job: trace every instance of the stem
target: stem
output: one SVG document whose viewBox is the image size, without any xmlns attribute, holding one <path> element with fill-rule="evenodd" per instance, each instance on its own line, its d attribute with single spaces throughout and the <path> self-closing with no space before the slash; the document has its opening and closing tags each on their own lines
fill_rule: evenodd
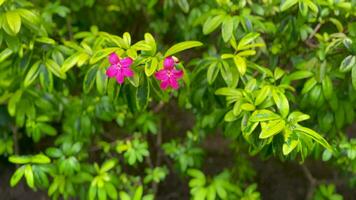
<svg viewBox="0 0 356 200">
<path fill-rule="evenodd" d="M 310 185 L 308 189 L 307 195 L 306 196 L 306 200 L 311 200 L 313 196 L 315 188 L 316 187 L 318 182 L 317 179 L 315 179 L 312 175 L 310 171 L 305 165 L 301 165 L 301 167 L 305 175 L 308 180 Z"/>
<path fill-rule="evenodd" d="M 12 125 L 11 124 L 11 129 L 13 133 L 14 149 L 14 151 L 15 155 L 19 155 L 19 151 L 18 138 L 18 130 L 16 126 Z"/>
</svg>

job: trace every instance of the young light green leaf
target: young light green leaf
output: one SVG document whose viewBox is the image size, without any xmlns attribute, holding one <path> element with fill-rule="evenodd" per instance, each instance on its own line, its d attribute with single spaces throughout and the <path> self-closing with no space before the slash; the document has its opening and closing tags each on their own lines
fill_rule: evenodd
<svg viewBox="0 0 356 200">
<path fill-rule="evenodd" d="M 266 85 L 267 86 L 263 86 L 259 91 L 256 97 L 255 102 L 255 106 L 259 105 L 264 102 L 269 95 L 270 95 L 270 90 L 271 92 L 270 86 Z"/>
<path fill-rule="evenodd" d="M 120 198 L 120 200 L 131 200 L 130 196 L 125 192 L 123 191 L 122 190 L 119 194 Z"/>
<path fill-rule="evenodd" d="M 20 31 L 21 25 L 21 18 L 19 14 L 16 10 L 12 10 L 14 11 L 9 11 L 5 13 L 5 17 L 6 21 L 5 23 L 9 28 L 9 29 L 11 32 L 9 34 L 14 36 L 15 35 Z"/>
<path fill-rule="evenodd" d="M 270 121 L 267 123 L 261 123 L 261 126 L 262 130 L 259 136 L 260 139 L 265 139 L 277 134 L 282 131 L 285 127 L 285 121 L 281 119 L 280 120 L 276 120 Z"/>
<path fill-rule="evenodd" d="M 245 59 L 237 55 L 233 57 L 233 59 L 238 71 L 239 71 L 240 75 L 243 76 L 246 72 L 247 68 Z"/>
<path fill-rule="evenodd" d="M 310 116 L 301 112 L 297 111 L 292 112 L 290 115 L 289 113 L 288 120 L 289 121 L 293 124 L 298 122 L 306 120 L 310 118 Z"/>
<path fill-rule="evenodd" d="M 165 57 L 167 57 L 182 51 L 192 48 L 204 45 L 200 42 L 196 41 L 184 41 L 186 42 L 182 42 L 174 45 L 166 51 L 166 52 L 164 56 Z"/>
<path fill-rule="evenodd" d="M 143 193 L 143 188 L 141 184 L 136 190 L 132 200 L 141 200 Z"/>
<path fill-rule="evenodd" d="M 254 122 L 269 121 L 274 120 L 281 119 L 281 116 L 269 110 L 265 110 L 265 109 L 263 110 L 258 110 L 254 111 L 250 118 L 249 119 L 250 122 Z"/>
<path fill-rule="evenodd" d="M 24 174 L 25 170 L 25 166 L 21 166 L 23 167 L 18 168 L 12 176 L 10 180 L 10 186 L 13 187 L 20 181 Z"/>
<path fill-rule="evenodd" d="M 46 164 L 51 162 L 50 158 L 46 156 L 43 154 L 38 154 L 31 157 L 31 162 L 34 163 L 42 164 Z"/>
<path fill-rule="evenodd" d="M 145 67 L 145 73 L 147 77 L 148 75 L 148 77 L 152 75 L 156 70 L 158 66 L 158 61 L 157 57 L 153 57 L 150 63 L 146 62 Z"/>
<path fill-rule="evenodd" d="M 287 117 L 287 116 L 289 113 L 289 104 L 288 100 L 284 94 L 278 90 L 277 89 L 273 89 L 272 92 L 272 96 L 275 103 L 277 107 L 283 118 Z"/>
<path fill-rule="evenodd" d="M 35 187 L 34 184 L 34 177 L 31 165 L 26 165 L 24 172 L 27 184 L 30 188 L 34 188 Z"/>
<path fill-rule="evenodd" d="M 296 137 L 294 133 L 288 128 L 285 128 L 284 131 L 284 143 L 282 147 L 282 149 L 283 155 L 287 155 L 295 149 L 299 143 L 299 140 L 294 137 Z"/>
<path fill-rule="evenodd" d="M 313 130 L 305 127 L 299 126 L 298 126 L 294 129 L 302 133 L 311 138 L 317 142 L 330 151 L 333 151 L 332 147 L 328 144 L 328 143 L 323 137 Z"/>
</svg>

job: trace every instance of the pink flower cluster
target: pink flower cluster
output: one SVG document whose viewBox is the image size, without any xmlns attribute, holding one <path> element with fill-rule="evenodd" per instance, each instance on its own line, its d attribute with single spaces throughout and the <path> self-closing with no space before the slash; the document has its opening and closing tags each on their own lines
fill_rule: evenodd
<svg viewBox="0 0 356 200">
<path fill-rule="evenodd" d="M 170 87 L 176 90 L 179 88 L 178 80 L 183 77 L 183 70 L 177 70 L 175 67 L 177 60 L 170 56 L 164 59 L 163 65 L 163 69 L 162 69 L 155 73 L 155 76 L 157 80 L 161 81 L 160 85 L 161 89 L 165 90 Z M 120 59 L 116 53 L 111 53 L 108 59 L 111 65 L 106 71 L 106 75 L 110 78 L 115 77 L 118 83 L 121 84 L 124 82 L 125 77 L 131 77 L 135 74 L 131 68 L 132 63 L 133 65 L 133 60 L 129 57 L 124 58 Z"/>
</svg>

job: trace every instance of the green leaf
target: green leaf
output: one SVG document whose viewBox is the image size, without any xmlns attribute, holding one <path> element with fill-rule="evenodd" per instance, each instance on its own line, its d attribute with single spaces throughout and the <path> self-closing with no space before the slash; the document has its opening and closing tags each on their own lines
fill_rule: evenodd
<svg viewBox="0 0 356 200">
<path fill-rule="evenodd" d="M 109 182 L 105 184 L 105 189 L 107 194 L 111 199 L 116 200 L 118 199 L 118 196 L 117 191 L 113 184 Z"/>
<path fill-rule="evenodd" d="M 12 176 L 10 180 L 10 186 L 13 187 L 20 181 L 24 174 L 25 170 L 25 166 L 21 166 L 23 167 L 18 168 Z"/>
<path fill-rule="evenodd" d="M 261 139 L 265 139 L 270 137 L 276 134 L 277 134 L 282 131 L 285 127 L 285 121 L 283 120 L 272 120 L 274 121 L 270 121 L 267 123 L 261 123 L 262 132 L 260 133 L 259 138 Z"/>
<path fill-rule="evenodd" d="M 106 192 L 105 188 L 101 187 L 99 186 L 101 185 L 98 185 L 97 192 L 98 196 L 98 200 L 106 200 L 107 198 Z"/>
<path fill-rule="evenodd" d="M 16 112 L 17 103 L 18 103 L 22 95 L 22 90 L 17 90 L 11 97 L 9 100 L 8 105 L 8 111 L 10 115 L 10 116 L 14 116 Z"/>
<path fill-rule="evenodd" d="M 242 38 L 238 44 L 237 49 L 238 50 L 244 50 L 252 47 L 253 46 L 249 45 L 251 43 L 256 39 L 258 38 L 260 34 L 259 33 L 251 32 L 249 33 Z"/>
<path fill-rule="evenodd" d="M 12 163 L 21 164 L 26 164 L 31 162 L 31 157 L 29 156 L 18 156 L 14 155 L 9 157 L 9 161 Z"/>
<path fill-rule="evenodd" d="M 212 84 L 215 80 L 219 72 L 219 66 L 218 68 L 217 62 L 214 62 L 210 64 L 207 71 L 207 80 L 209 84 Z"/>
<path fill-rule="evenodd" d="M 308 71 L 304 70 L 300 70 L 302 71 L 297 71 L 290 74 L 287 79 L 290 81 L 303 79 L 308 78 L 312 76 L 313 76 L 313 72 Z"/>
<path fill-rule="evenodd" d="M 283 155 L 287 155 L 294 150 L 299 143 L 299 140 L 296 138 L 296 134 L 292 132 L 289 128 L 285 128 L 284 131 L 284 143 L 282 147 L 282 149 Z"/>
<path fill-rule="evenodd" d="M 60 69 L 61 72 L 64 73 L 71 69 L 71 68 L 75 66 L 79 60 L 80 56 L 80 55 L 81 54 L 77 53 L 75 54 L 74 54 L 66 59 L 63 63 L 62 67 Z"/>
<path fill-rule="evenodd" d="M 109 56 L 109 54 L 113 53 L 120 50 L 119 48 L 107 48 L 103 49 L 96 51 L 92 57 L 91 58 L 89 62 L 90 64 L 94 64 L 103 59 Z"/>
<path fill-rule="evenodd" d="M 60 67 L 57 63 L 50 59 L 48 59 L 45 61 L 45 65 L 49 70 L 50 71 L 56 76 L 62 79 L 66 79 L 66 77 L 65 73 L 61 72 Z"/>
<path fill-rule="evenodd" d="M 317 83 L 317 80 L 313 77 L 311 78 L 307 81 L 306 81 L 302 90 L 301 93 L 304 94 L 308 93 L 311 89 L 312 90 Z"/>
<path fill-rule="evenodd" d="M 10 33 L 8 31 L 8 34 L 13 35 L 13 36 L 18 34 L 17 33 L 20 31 L 21 25 L 21 18 L 19 14 L 19 13 L 14 10 L 15 11 L 9 11 L 5 13 L 5 17 L 6 21 L 5 24 L 9 27 Z"/>
<path fill-rule="evenodd" d="M 99 94 L 104 94 L 107 86 L 107 83 L 108 79 L 105 73 L 105 69 L 103 68 L 104 69 L 99 69 L 97 70 L 96 79 L 96 87 Z"/>
<path fill-rule="evenodd" d="M 265 109 L 263 110 L 258 110 L 254 111 L 250 118 L 249 119 L 250 122 L 254 122 L 269 121 L 274 120 L 281 119 L 281 116 L 269 110 L 265 110 Z"/>
<path fill-rule="evenodd" d="M 186 13 L 189 11 L 189 4 L 187 0 L 178 0 L 178 4 L 182 10 Z"/>
<path fill-rule="evenodd" d="M 94 84 L 95 79 L 96 81 L 97 66 L 93 66 L 93 67 L 89 69 L 84 78 L 83 87 L 84 92 L 87 93 L 90 91 Z"/>
<path fill-rule="evenodd" d="M 120 191 L 119 196 L 120 196 L 120 200 L 131 200 L 130 196 L 125 192 L 124 191 Z"/>
<path fill-rule="evenodd" d="M 147 62 L 146 61 L 145 68 L 145 73 L 147 77 L 148 75 L 148 77 L 152 75 L 156 70 L 158 66 L 158 61 L 157 57 L 153 57 L 150 64 Z"/>
<path fill-rule="evenodd" d="M 33 11 L 26 9 L 20 8 L 16 10 L 19 14 L 21 17 L 23 22 L 28 25 L 32 27 L 39 25 L 41 21 L 40 20 L 40 16 Z M 36 30 L 37 27 L 36 26 L 34 30 Z"/>
<path fill-rule="evenodd" d="M 141 200 L 143 193 L 143 187 L 140 185 L 136 190 L 132 200 Z"/>
<path fill-rule="evenodd" d="M 222 37 L 224 41 L 224 42 L 228 42 L 230 40 L 233 33 L 234 22 L 232 17 L 230 16 L 226 16 L 224 19 L 223 23 L 222 24 Z"/>
<path fill-rule="evenodd" d="M 91 183 L 89 190 L 89 200 L 95 200 L 96 195 L 97 191 L 97 187 L 92 184 Z"/>
<path fill-rule="evenodd" d="M 322 87 L 323 93 L 326 99 L 331 99 L 333 92 L 333 85 L 332 81 L 329 76 L 325 76 L 322 82 Z"/>
<path fill-rule="evenodd" d="M 0 0 L 0 7 L 5 1 L 7 0 Z"/>
<path fill-rule="evenodd" d="M 127 32 L 126 31 L 123 35 L 123 40 L 125 43 L 127 49 L 130 47 L 131 43 L 131 37 L 129 33 Z"/>
<path fill-rule="evenodd" d="M 34 178 L 32 169 L 31 165 L 26 165 L 24 172 L 27 184 L 30 188 L 34 188 Z"/>
<path fill-rule="evenodd" d="M 300 131 L 300 133 L 302 133 L 311 138 L 323 146 L 330 151 L 334 152 L 332 148 L 328 143 L 323 137 L 313 130 L 305 127 L 300 126 L 296 126 L 294 130 Z"/>
<path fill-rule="evenodd" d="M 224 19 L 224 15 L 216 15 L 218 16 L 211 17 L 210 16 L 204 24 L 203 27 L 203 34 L 208 34 L 212 32 L 222 23 Z"/>
<path fill-rule="evenodd" d="M 290 115 L 289 113 L 288 120 L 288 121 L 292 122 L 292 124 L 302 121 L 306 120 L 310 118 L 310 116 L 301 112 L 297 111 L 292 112 Z"/>
<path fill-rule="evenodd" d="M 356 64 L 356 56 L 350 55 L 346 57 L 345 57 L 341 63 L 340 67 L 340 71 L 343 72 L 347 72 L 351 70 Z"/>
<path fill-rule="evenodd" d="M 351 73 L 352 80 L 352 84 L 354 89 L 356 90 L 356 64 L 352 69 L 352 75 Z"/>
<path fill-rule="evenodd" d="M 217 90 L 215 92 L 216 95 L 233 96 L 242 96 L 241 90 L 240 92 L 239 90 L 234 88 L 230 88 L 224 87 L 225 88 L 220 88 Z"/>
<path fill-rule="evenodd" d="M 164 57 L 168 57 L 169 56 L 185 50 L 196 47 L 204 45 L 200 42 L 196 41 L 184 41 L 186 42 L 182 42 L 174 45 L 166 51 L 165 55 L 164 56 Z"/>
<path fill-rule="evenodd" d="M 55 45 L 56 43 L 56 41 L 50 38 L 46 37 L 43 37 L 39 38 L 34 39 L 38 42 L 46 44 Z"/>
<path fill-rule="evenodd" d="M 7 48 L 3 50 L 0 54 L 0 63 L 7 59 L 8 57 L 12 55 L 13 51 L 11 49 Z"/>
<path fill-rule="evenodd" d="M 38 154 L 33 156 L 32 155 L 31 161 L 32 163 L 45 164 L 46 164 L 51 162 L 50 158 L 49 158 L 46 156 L 42 154 Z"/>
<path fill-rule="evenodd" d="M 107 172 L 113 168 L 113 166 L 114 168 L 117 162 L 115 159 L 110 159 L 112 160 L 108 160 L 104 162 L 100 169 L 100 171 L 101 173 L 106 172 Z"/>
<path fill-rule="evenodd" d="M 259 91 L 256 97 L 255 102 L 255 106 L 259 105 L 264 102 L 269 95 L 270 95 L 270 90 L 271 92 L 270 86 L 263 86 Z"/>
<path fill-rule="evenodd" d="M 243 76 L 246 72 L 247 68 L 245 59 L 237 55 L 233 57 L 233 59 L 238 71 L 239 71 L 240 75 Z"/>
<path fill-rule="evenodd" d="M 142 82 L 138 87 L 136 91 L 136 105 L 138 109 L 139 110 L 143 110 L 148 106 L 150 94 L 150 83 L 147 77 L 144 77 L 145 78 L 141 79 L 142 81 Z"/>
<path fill-rule="evenodd" d="M 39 67 L 41 63 L 41 61 L 37 61 L 36 63 L 32 65 L 32 66 L 28 72 L 24 80 L 24 87 L 28 87 L 37 77 L 39 73 Z"/>
<path fill-rule="evenodd" d="M 276 89 L 273 89 L 272 92 L 272 96 L 275 103 L 277 107 L 283 118 L 287 117 L 289 113 L 289 104 L 288 100 L 284 94 L 280 91 Z"/>
<path fill-rule="evenodd" d="M 281 6 L 281 11 L 284 11 L 297 4 L 298 2 L 298 0 L 285 0 Z"/>
</svg>

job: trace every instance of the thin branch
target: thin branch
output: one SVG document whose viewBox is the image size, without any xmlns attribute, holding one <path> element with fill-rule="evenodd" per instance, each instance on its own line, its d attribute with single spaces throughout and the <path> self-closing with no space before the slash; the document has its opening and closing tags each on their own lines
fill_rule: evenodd
<svg viewBox="0 0 356 200">
<path fill-rule="evenodd" d="M 313 177 L 310 171 L 305 165 L 301 165 L 301 167 L 305 175 L 308 180 L 310 185 L 309 186 L 306 196 L 306 200 L 311 200 L 313 196 L 318 181 Z"/>
</svg>

